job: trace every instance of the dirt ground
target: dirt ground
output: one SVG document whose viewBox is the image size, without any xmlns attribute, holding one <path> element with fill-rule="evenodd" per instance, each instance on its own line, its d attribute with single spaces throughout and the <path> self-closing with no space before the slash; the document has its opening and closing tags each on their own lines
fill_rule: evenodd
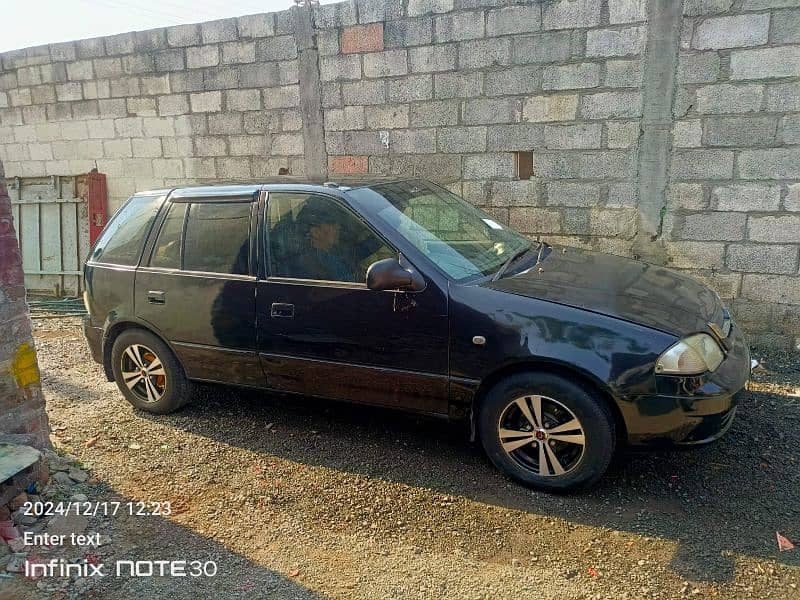
<svg viewBox="0 0 800 600">
<path fill-rule="evenodd" d="M 763 357 L 769 373 L 756 374 L 730 433 L 718 443 L 692 451 L 620 452 L 606 477 L 595 488 L 577 495 L 554 496 L 525 489 L 501 476 L 459 427 L 387 411 L 308 399 L 288 398 L 211 386 L 199 388 L 195 402 L 172 416 L 153 416 L 133 410 L 88 355 L 77 318 L 37 320 L 36 339 L 56 447 L 79 458 L 94 478 L 85 490 L 91 502 L 112 497 L 173 502 L 171 517 L 120 517 L 95 524 L 109 532 L 112 542 L 99 550 L 111 559 L 215 560 L 219 574 L 209 578 L 106 578 L 69 595 L 103 598 L 514 598 L 588 599 L 593 598 L 800 598 L 800 549 L 778 552 L 776 531 L 800 544 L 800 362 L 782 354 Z M 32 585 L 20 586 L 19 597 L 54 597 Z"/>
</svg>

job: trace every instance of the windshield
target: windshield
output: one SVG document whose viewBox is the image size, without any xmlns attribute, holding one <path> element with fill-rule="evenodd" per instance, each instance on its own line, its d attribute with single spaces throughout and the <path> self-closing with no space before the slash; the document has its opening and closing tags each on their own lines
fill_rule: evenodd
<svg viewBox="0 0 800 600">
<path fill-rule="evenodd" d="M 376 185 L 351 191 L 350 195 L 363 203 L 367 210 L 395 230 L 452 278 L 459 281 L 492 274 L 499 270 L 507 260 L 530 247 L 531 242 L 518 233 L 503 226 L 486 214 L 445 189 L 422 180 L 413 180 Z"/>
</svg>

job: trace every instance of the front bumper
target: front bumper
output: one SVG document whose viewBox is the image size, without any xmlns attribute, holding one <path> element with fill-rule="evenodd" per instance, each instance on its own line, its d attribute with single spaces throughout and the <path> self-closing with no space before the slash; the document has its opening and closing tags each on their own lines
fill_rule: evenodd
<svg viewBox="0 0 800 600">
<path fill-rule="evenodd" d="M 634 445 L 647 445 L 659 443 L 667 443 L 683 445 L 699 445 L 711 442 L 723 436 L 731 426 L 740 403 L 746 396 L 745 386 L 750 375 L 751 363 L 748 345 L 741 331 L 733 326 L 728 339 L 730 347 L 723 362 L 715 372 L 691 377 L 656 375 L 656 393 L 624 398 L 621 405 L 628 432 L 628 441 Z"/>
</svg>

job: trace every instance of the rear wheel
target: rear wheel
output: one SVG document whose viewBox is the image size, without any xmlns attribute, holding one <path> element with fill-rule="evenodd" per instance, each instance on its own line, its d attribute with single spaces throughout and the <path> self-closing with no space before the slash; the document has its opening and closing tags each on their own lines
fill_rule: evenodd
<svg viewBox="0 0 800 600">
<path fill-rule="evenodd" d="M 124 332 L 117 337 L 112 348 L 112 364 L 115 380 L 121 392 L 130 403 L 139 409 L 158 414 L 165 414 L 175 411 L 189 400 L 191 393 L 191 384 L 186 378 L 182 368 L 169 348 L 155 335 L 140 329 L 132 329 Z"/>
<path fill-rule="evenodd" d="M 590 485 L 603 475 L 611 461 L 615 444 L 613 420 L 606 405 L 591 391 L 576 383 L 552 374 L 535 372 L 513 375 L 502 381 L 488 392 L 478 411 L 478 424 L 481 441 L 491 461 L 509 476 L 525 484 L 552 491 L 562 491 Z"/>
</svg>

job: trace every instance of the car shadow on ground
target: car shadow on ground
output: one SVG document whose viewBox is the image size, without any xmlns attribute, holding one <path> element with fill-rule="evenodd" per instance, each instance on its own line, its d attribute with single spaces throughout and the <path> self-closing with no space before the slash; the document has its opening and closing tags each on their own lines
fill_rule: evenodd
<svg viewBox="0 0 800 600">
<path fill-rule="evenodd" d="M 710 582 L 728 582 L 734 575 L 736 553 L 775 560 L 788 565 L 800 565 L 800 552 L 777 553 L 775 531 L 796 539 L 800 537 L 797 448 L 800 442 L 800 428 L 787 423 L 797 417 L 796 406 L 790 415 L 781 395 L 749 393 L 729 434 L 716 444 L 691 450 L 635 451 L 623 448 L 605 477 L 592 489 L 563 497 L 534 491 L 511 482 L 493 468 L 478 446 L 469 442 L 465 427 L 379 408 L 240 390 L 219 386 L 200 386 L 193 403 L 176 414 L 165 417 L 139 413 L 144 417 L 256 453 L 425 488 L 527 513 L 563 518 L 572 522 L 677 541 L 678 545 L 669 567 L 685 579 Z"/>
</svg>

